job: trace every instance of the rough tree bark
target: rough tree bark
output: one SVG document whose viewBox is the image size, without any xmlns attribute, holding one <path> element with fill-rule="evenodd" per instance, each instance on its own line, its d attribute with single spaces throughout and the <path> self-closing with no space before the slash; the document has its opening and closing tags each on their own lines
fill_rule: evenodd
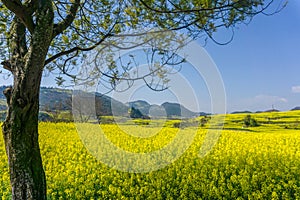
<svg viewBox="0 0 300 200">
<path fill-rule="evenodd" d="M 26 30 L 21 20 L 16 16 L 11 27 L 10 34 L 10 46 L 12 54 L 9 60 L 2 63 L 4 68 L 10 71 L 14 77 L 13 87 L 7 88 L 4 92 L 7 99 L 8 109 L 7 117 L 3 125 L 3 134 L 10 172 L 10 178 L 12 189 L 12 198 L 20 200 L 23 199 L 36 199 L 41 200 L 46 199 L 46 181 L 42 163 L 38 140 L 38 123 L 39 101 L 39 94 L 40 84 L 46 56 L 52 38 L 53 26 L 53 11 L 51 1 L 41 1 L 36 17 L 36 21 L 29 48 L 27 49 L 24 35 Z"/>
</svg>

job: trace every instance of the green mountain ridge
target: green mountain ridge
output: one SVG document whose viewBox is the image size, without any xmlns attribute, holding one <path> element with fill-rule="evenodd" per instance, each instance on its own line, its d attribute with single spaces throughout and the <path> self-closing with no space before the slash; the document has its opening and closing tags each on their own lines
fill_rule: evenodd
<svg viewBox="0 0 300 200">
<path fill-rule="evenodd" d="M 166 102 L 161 105 L 150 105 L 147 101 L 141 100 L 130 102 L 125 104 L 110 97 L 99 93 L 91 94 L 93 93 L 87 93 L 80 91 L 73 91 L 68 89 L 64 89 L 47 87 L 41 87 L 40 92 L 40 111 L 43 112 L 66 111 L 72 112 L 72 106 L 77 107 L 79 106 L 78 101 L 81 98 L 81 104 L 87 104 L 91 98 L 95 98 L 95 108 L 97 116 L 128 116 L 128 110 L 132 107 L 141 111 L 145 115 L 150 115 L 153 117 L 158 117 L 181 118 L 179 117 L 188 118 L 193 117 L 201 115 L 208 115 L 202 112 L 201 113 L 193 112 L 189 110 L 183 106 L 177 103 L 172 103 Z M 3 90 L 8 86 L 0 86 L 0 110 L 6 110 L 6 102 L 5 97 L 3 94 Z M 72 102 L 72 95 L 75 100 Z M 83 96 L 85 100 L 82 100 Z M 80 98 L 77 98 L 78 95 Z"/>
<path fill-rule="evenodd" d="M 139 100 L 135 101 L 129 102 L 125 105 L 127 105 L 136 109 L 140 110 L 143 115 L 146 115 L 152 117 L 163 117 L 174 118 L 178 117 L 187 118 L 195 117 L 201 115 L 208 115 L 207 113 L 203 113 L 203 112 L 200 113 L 191 111 L 182 105 L 178 103 L 176 103 L 166 102 L 160 105 L 152 105 L 147 102 L 147 101 L 142 100 Z"/>
<path fill-rule="evenodd" d="M 198 116 L 209 115 L 208 113 L 202 112 L 193 112 L 186 108 L 182 105 L 178 103 L 166 102 L 160 105 L 150 104 L 144 100 L 138 100 L 130 102 L 125 103 L 125 104 L 110 97 L 99 93 L 91 94 L 83 93 L 84 97 L 91 98 L 95 97 L 95 101 L 96 113 L 97 116 L 129 116 L 128 111 L 131 107 L 139 110 L 144 115 L 152 117 L 187 118 Z M 48 87 L 41 87 L 40 92 L 40 111 L 45 112 L 66 111 L 72 112 L 72 95 L 76 95 L 76 91 L 68 89 L 64 89 Z M 6 100 L 3 91 L 7 86 L 0 86 L 0 111 L 6 111 Z M 241 113 L 256 113 L 249 111 L 235 111 L 236 114 Z M 300 105 L 291 109 L 292 110 L 300 110 Z M 262 112 L 272 112 L 276 110 L 267 110 L 265 111 L 259 111 Z"/>
</svg>

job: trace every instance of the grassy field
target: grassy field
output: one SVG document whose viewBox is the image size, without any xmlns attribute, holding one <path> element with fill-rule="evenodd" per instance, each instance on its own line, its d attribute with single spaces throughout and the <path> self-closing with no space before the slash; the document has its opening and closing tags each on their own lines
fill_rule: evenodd
<svg viewBox="0 0 300 200">
<path fill-rule="evenodd" d="M 250 114 L 259 123 L 259 127 L 245 127 L 243 120 L 247 114 L 232 114 L 226 116 L 223 131 L 217 143 L 209 154 L 204 157 L 199 157 L 199 150 L 208 130 L 213 127 L 208 123 L 198 128 L 194 126 L 202 119 L 185 120 L 180 128 L 174 128 L 176 121 L 163 123 L 151 122 L 147 125 L 127 124 L 118 126 L 113 124 L 101 124 L 101 128 L 105 133 L 105 137 L 118 147 L 128 152 L 147 153 L 160 150 L 174 140 L 177 135 L 184 135 L 186 140 L 178 140 L 176 144 L 184 146 L 186 141 L 192 138 L 192 143 L 184 152 L 182 156 L 163 168 L 146 173 L 131 173 L 117 170 L 112 167 L 121 163 L 111 163 L 107 165 L 92 156 L 106 148 L 98 143 L 94 143 L 95 148 L 86 149 L 81 140 L 82 139 L 88 147 L 90 142 L 98 141 L 97 132 L 91 131 L 100 126 L 96 124 L 85 125 L 91 127 L 89 134 L 83 135 L 78 133 L 74 124 L 70 123 L 40 123 L 40 144 L 48 186 L 47 193 L 49 199 L 188 199 L 300 199 L 300 134 L 299 111 Z M 0 141 L 0 193 L 3 199 L 10 199 L 10 194 L 7 162 L 2 137 Z M 163 158 L 150 160 L 146 165 L 156 165 L 165 160 L 172 158 L 172 151 L 170 155 L 165 154 Z M 145 163 L 127 160 L 134 167 L 144 167 Z M 104 152 L 107 157 L 114 157 L 113 152 Z M 161 129 L 152 124 L 166 124 Z"/>
</svg>

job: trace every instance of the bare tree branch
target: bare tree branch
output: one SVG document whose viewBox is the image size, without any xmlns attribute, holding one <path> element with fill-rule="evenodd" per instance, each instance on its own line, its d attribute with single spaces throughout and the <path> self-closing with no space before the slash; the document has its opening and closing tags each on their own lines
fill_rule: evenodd
<svg viewBox="0 0 300 200">
<path fill-rule="evenodd" d="M 65 19 L 57 24 L 54 25 L 54 29 L 52 38 L 56 37 L 58 35 L 68 28 L 71 25 L 75 18 L 79 7 L 80 7 L 80 0 L 75 0 L 75 1 L 71 6 L 69 10 L 69 14 L 65 17 Z"/>
<path fill-rule="evenodd" d="M 69 55 L 70 53 L 82 51 L 89 51 L 94 49 L 100 45 L 101 43 L 105 41 L 105 39 L 109 37 L 110 35 L 110 33 L 109 33 L 105 35 L 99 40 L 99 41 L 91 46 L 90 46 L 86 48 L 77 46 L 65 51 L 60 52 L 57 54 L 49 58 L 45 61 L 45 66 L 56 59 L 60 57 L 65 55 Z"/>
<path fill-rule="evenodd" d="M 32 17 L 28 12 L 26 8 L 22 3 L 20 0 L 2 0 L 3 4 L 10 10 L 14 13 L 16 14 L 16 16 L 20 18 L 20 19 L 27 28 L 31 34 L 32 33 L 33 33 L 35 25 L 33 21 Z"/>
<path fill-rule="evenodd" d="M 177 8 L 176 10 L 167 10 L 157 9 L 150 6 L 143 0 L 139 0 L 146 8 L 157 13 L 171 14 L 186 13 L 202 12 L 205 11 L 213 11 L 220 10 L 231 7 L 236 3 L 228 4 L 226 4 L 222 6 L 218 6 L 210 8 L 206 8 L 188 9 L 181 9 Z M 173 3 L 171 4 L 175 7 Z"/>
</svg>

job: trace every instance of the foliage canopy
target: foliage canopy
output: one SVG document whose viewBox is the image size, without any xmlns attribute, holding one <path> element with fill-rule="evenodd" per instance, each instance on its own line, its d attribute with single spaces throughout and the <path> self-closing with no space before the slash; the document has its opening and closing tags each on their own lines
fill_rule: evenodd
<svg viewBox="0 0 300 200">
<path fill-rule="evenodd" d="M 46 0 L 52 5 L 53 13 L 53 23 L 48 27 L 53 26 L 51 42 L 45 62 L 46 72 L 53 72 L 57 76 L 56 81 L 60 86 L 65 80 L 61 75 L 65 74 L 71 77 L 74 82 L 76 79 L 77 71 L 74 69 L 87 57 L 88 52 L 97 48 L 98 51 L 107 52 L 112 48 L 123 49 L 127 49 L 140 45 L 137 43 L 124 41 L 124 37 L 132 37 L 131 41 L 135 41 L 137 37 L 141 37 L 146 34 L 152 31 L 164 31 L 168 30 L 181 31 L 195 39 L 201 37 L 210 38 L 216 42 L 214 38 L 214 34 L 218 29 L 223 28 L 228 29 L 233 31 L 236 25 L 242 23 L 249 23 L 254 16 L 260 13 L 265 13 L 268 8 L 272 6 L 273 0 L 266 1 L 260 0 L 219 0 L 215 1 L 205 0 L 177 0 L 173 1 L 167 0 L 134 0 L 130 1 L 126 0 L 116 1 L 102 0 L 98 1 L 76 0 Z M 25 0 L 27 1 L 15 0 L 12 1 L 4 0 L 0 2 L 0 26 L 1 60 L 8 61 L 12 59 L 14 49 L 13 45 L 15 36 L 14 34 L 21 36 L 23 53 L 22 57 L 25 57 L 32 44 L 32 38 L 38 19 L 37 10 L 40 9 L 40 0 Z M 137 77 L 129 77 L 126 71 L 132 69 L 117 70 L 114 62 L 111 56 L 106 55 L 105 59 L 112 65 L 101 68 L 97 68 L 96 72 L 104 76 L 109 81 Z M 11 33 L 17 18 L 19 18 L 24 26 L 18 33 Z M 274 12 L 278 12 L 282 7 L 278 7 Z M 157 45 L 153 48 L 160 48 Z"/>
</svg>

